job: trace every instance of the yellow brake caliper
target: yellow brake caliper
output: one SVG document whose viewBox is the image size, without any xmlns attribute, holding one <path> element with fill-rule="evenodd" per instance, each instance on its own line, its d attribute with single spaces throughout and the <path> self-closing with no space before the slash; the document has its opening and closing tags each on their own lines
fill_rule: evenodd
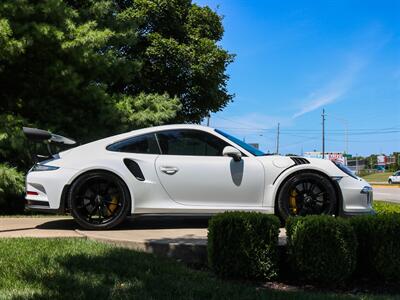
<svg viewBox="0 0 400 300">
<path fill-rule="evenodd" d="M 111 201 L 109 205 L 108 204 L 109 215 L 111 215 L 117 207 L 118 205 L 118 198 L 115 196 L 114 195 L 111 199 Z"/>
<path fill-rule="evenodd" d="M 296 198 L 297 194 L 296 190 L 292 190 L 290 194 L 289 205 L 290 205 L 290 209 L 293 214 L 297 214 L 297 209 Z"/>
</svg>

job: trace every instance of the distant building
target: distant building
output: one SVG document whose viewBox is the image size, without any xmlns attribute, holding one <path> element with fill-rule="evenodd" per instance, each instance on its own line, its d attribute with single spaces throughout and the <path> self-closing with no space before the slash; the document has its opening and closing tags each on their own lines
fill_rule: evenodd
<svg viewBox="0 0 400 300">
<path fill-rule="evenodd" d="M 347 165 L 347 157 L 341 152 L 325 152 L 325 159 L 326 159 L 339 162 L 340 163 Z M 305 157 L 314 158 L 321 158 L 322 160 L 322 152 L 316 151 L 312 151 L 310 152 L 305 152 L 304 155 Z"/>
</svg>

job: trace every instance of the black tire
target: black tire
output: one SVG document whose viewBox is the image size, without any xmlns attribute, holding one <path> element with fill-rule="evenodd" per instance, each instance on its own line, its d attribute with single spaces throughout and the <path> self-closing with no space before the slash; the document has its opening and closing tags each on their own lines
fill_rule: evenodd
<svg viewBox="0 0 400 300">
<path fill-rule="evenodd" d="M 392 184 L 393 183 L 391 179 L 389 179 L 388 182 L 390 184 Z"/>
<path fill-rule="evenodd" d="M 77 223 L 84 228 L 92 230 L 103 230 L 112 228 L 123 222 L 129 212 L 131 205 L 131 200 L 129 191 L 124 182 L 117 176 L 112 173 L 104 171 L 94 171 L 83 174 L 72 183 L 68 196 L 68 202 L 71 213 Z"/>
<path fill-rule="evenodd" d="M 277 200 L 277 206 L 279 215 L 284 222 L 289 216 L 303 216 L 313 214 L 317 214 L 336 215 L 338 202 L 334 186 L 329 179 L 319 174 L 310 172 L 303 172 L 301 173 L 297 173 L 287 179 L 283 184 L 280 189 Z"/>
</svg>

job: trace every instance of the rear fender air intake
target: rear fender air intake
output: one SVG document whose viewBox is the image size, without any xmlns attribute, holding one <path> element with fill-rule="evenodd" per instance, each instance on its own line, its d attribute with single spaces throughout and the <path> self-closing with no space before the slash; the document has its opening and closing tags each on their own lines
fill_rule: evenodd
<svg viewBox="0 0 400 300">
<path fill-rule="evenodd" d="M 126 166 L 136 179 L 140 181 L 144 181 L 145 179 L 145 178 L 141 169 L 137 162 L 133 160 L 125 158 L 123 161 Z"/>
</svg>

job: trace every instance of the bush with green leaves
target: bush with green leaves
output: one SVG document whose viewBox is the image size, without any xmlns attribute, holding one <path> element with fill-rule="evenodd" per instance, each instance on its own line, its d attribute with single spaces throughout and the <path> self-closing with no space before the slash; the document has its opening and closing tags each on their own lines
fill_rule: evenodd
<svg viewBox="0 0 400 300">
<path fill-rule="evenodd" d="M 334 285 L 341 283 L 351 276 L 356 266 L 356 260 L 357 242 L 354 231 L 348 221 L 344 219 L 321 215 L 322 216 L 311 216 L 292 218 L 288 219 L 286 225 L 287 234 L 288 260 L 294 271 L 302 280 L 317 284 Z"/>
<path fill-rule="evenodd" d="M 8 166 L 4 164 L 0 164 L 0 208 L 1 212 L 21 212 L 23 209 L 23 199 L 22 195 L 24 191 L 24 176 L 14 168 Z"/>
<path fill-rule="evenodd" d="M 357 253 L 357 257 L 356 272 L 357 276 L 363 276 L 368 275 L 370 278 L 375 273 L 372 264 L 372 254 L 371 241 L 372 233 L 374 229 L 376 217 L 371 215 L 366 216 L 359 216 L 349 219 L 351 225 L 356 235 L 358 246 Z"/>
<path fill-rule="evenodd" d="M 360 246 L 358 253 L 359 264 L 357 269 L 364 274 L 371 276 L 376 275 L 385 281 L 400 282 L 400 241 L 399 237 L 400 229 L 400 214 L 392 213 L 373 216 L 366 216 L 353 218 L 351 222 L 357 237 L 358 242 Z"/>
<path fill-rule="evenodd" d="M 278 264 L 278 240 L 280 223 L 277 217 L 260 213 L 250 212 L 226 212 L 215 216 L 210 220 L 208 230 L 208 257 L 210 266 L 215 273 L 220 276 L 226 278 L 267 279 L 272 279 L 277 276 Z"/>
</svg>

